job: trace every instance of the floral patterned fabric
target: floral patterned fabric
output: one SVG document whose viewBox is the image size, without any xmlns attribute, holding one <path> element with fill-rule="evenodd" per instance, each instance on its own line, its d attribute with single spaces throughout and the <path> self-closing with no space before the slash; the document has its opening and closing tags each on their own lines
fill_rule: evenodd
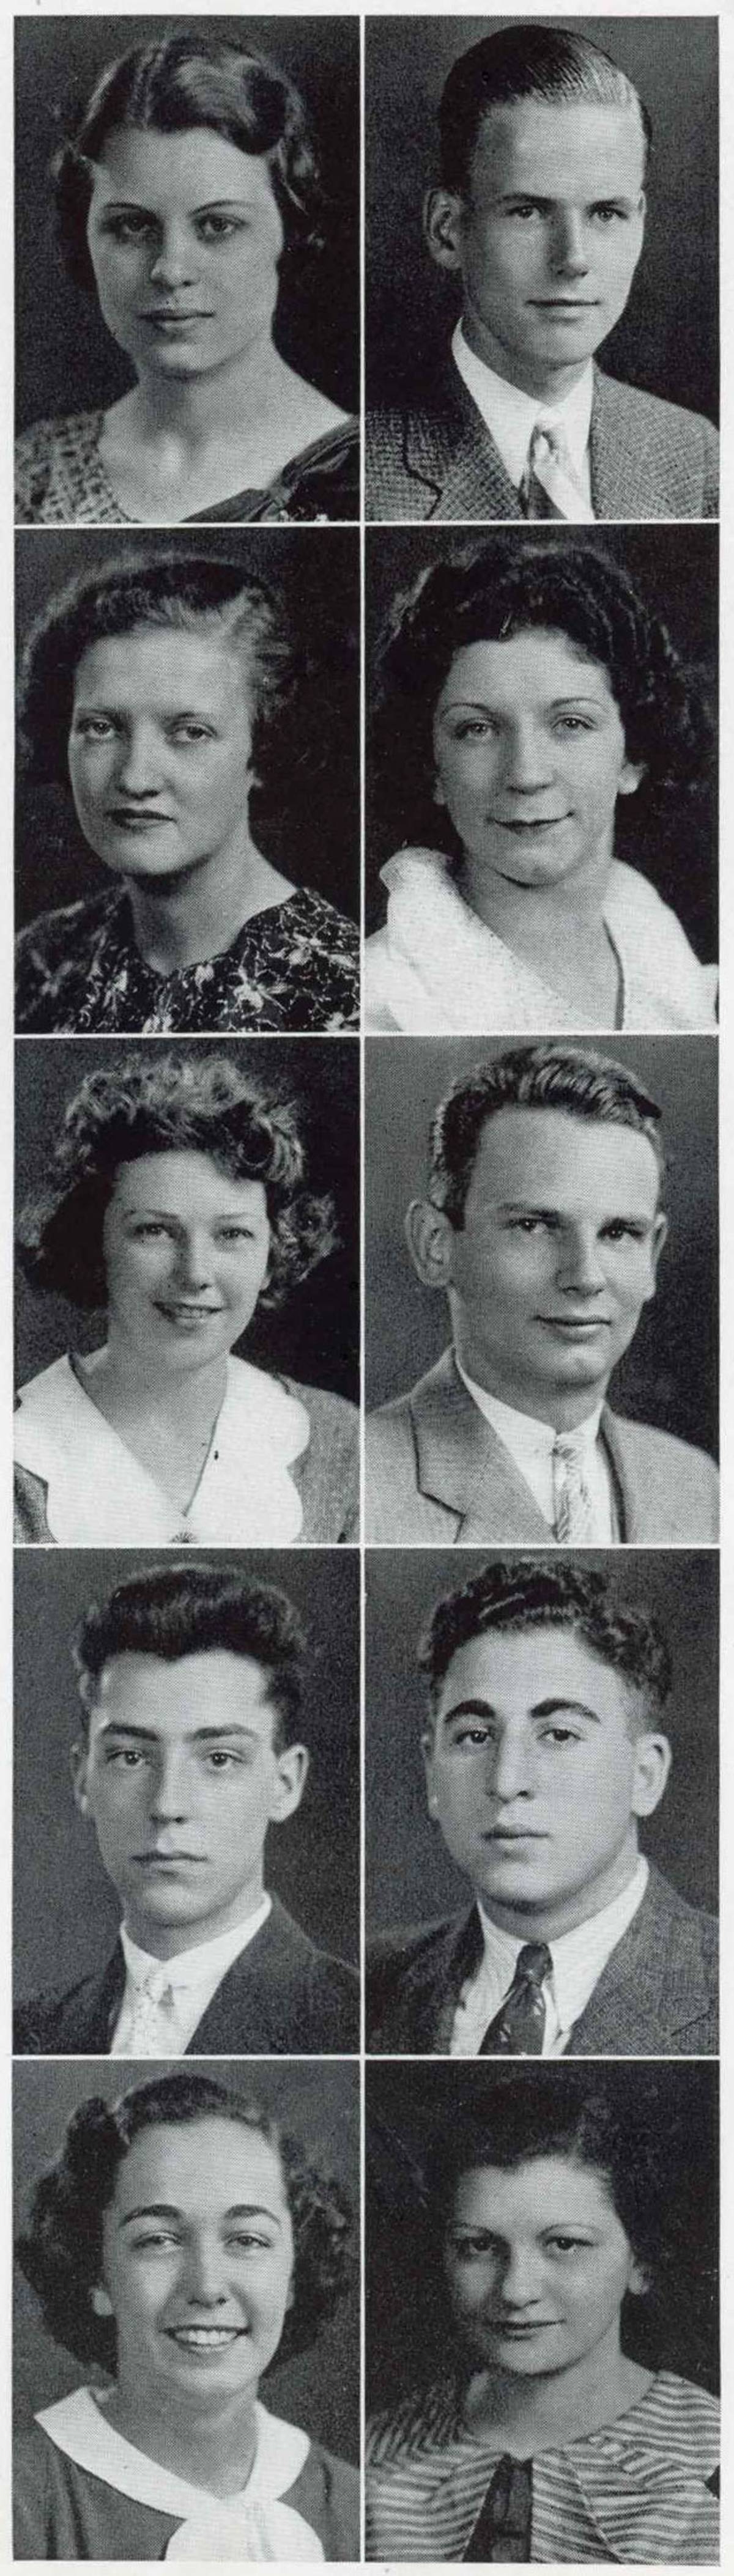
<svg viewBox="0 0 734 2576">
<path fill-rule="evenodd" d="M 331 1032 L 357 1026 L 359 1015 L 359 942 L 355 927 L 323 899 L 306 889 L 249 919 L 223 954 L 162 976 L 147 965 L 135 945 L 129 898 L 116 886 L 93 901 L 77 903 L 43 915 L 21 932 L 17 944 L 16 1027 L 25 1034 L 94 1034 L 101 1032 L 150 1035 L 216 1031 Z"/>
<path fill-rule="evenodd" d="M 16 444 L 16 524 L 70 524 L 137 525 L 121 507 L 106 477 L 99 445 L 106 415 L 100 410 L 39 421 L 22 434 Z M 356 421 L 349 421 L 304 448 L 265 490 L 244 490 L 189 516 L 185 523 L 320 522 L 355 520 L 359 514 L 359 435 Z"/>
</svg>

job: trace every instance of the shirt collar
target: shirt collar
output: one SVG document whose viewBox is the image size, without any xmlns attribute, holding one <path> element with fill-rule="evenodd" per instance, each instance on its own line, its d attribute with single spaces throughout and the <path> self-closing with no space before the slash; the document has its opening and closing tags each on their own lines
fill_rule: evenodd
<svg viewBox="0 0 734 2576">
<path fill-rule="evenodd" d="M 562 401 L 549 402 L 530 395 L 498 375 L 469 346 L 460 320 L 453 334 L 451 346 L 455 364 L 488 429 L 496 439 L 511 479 L 519 486 L 525 468 L 532 432 L 538 420 L 562 425 L 572 464 L 579 475 L 583 473 L 589 442 L 594 387 L 593 366 L 590 360 L 580 379 Z"/>
<path fill-rule="evenodd" d="M 547 1423 L 509 1406 L 477 1384 L 465 1371 L 455 1354 L 457 1371 L 473 1401 L 518 1462 L 540 1456 L 550 1456 L 557 1439 L 564 1436 Z M 573 1437 L 582 1449 L 593 1451 L 597 1440 L 603 1405 L 603 1398 L 586 1420 L 574 1428 Z"/>
<path fill-rule="evenodd" d="M 233 1928 L 200 1944 L 196 1944 L 166 1960 L 147 1953 L 135 1942 L 124 1924 L 120 1928 L 120 1940 L 130 1981 L 138 1988 L 160 1982 L 161 1988 L 175 1991 L 208 1983 L 215 1975 L 218 1980 L 266 1921 L 271 1911 L 271 1898 L 266 1893 L 252 1912 Z"/>
<path fill-rule="evenodd" d="M 649 1876 L 648 1862 L 640 1853 L 630 1879 L 620 1893 L 576 1927 L 548 1943 L 552 1961 L 552 1979 L 561 2032 L 570 2031 L 598 1980 L 603 1965 L 618 1943 L 642 1902 Z M 485 1953 L 501 1969 L 512 1974 L 523 1942 L 496 1926 L 477 1899 Z"/>
</svg>

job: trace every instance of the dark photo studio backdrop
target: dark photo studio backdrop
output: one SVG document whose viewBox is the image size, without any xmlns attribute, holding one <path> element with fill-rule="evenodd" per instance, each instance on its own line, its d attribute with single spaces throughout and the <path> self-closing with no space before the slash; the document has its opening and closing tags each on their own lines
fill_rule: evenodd
<svg viewBox="0 0 734 2576">
<path fill-rule="evenodd" d="M 718 399 L 717 278 L 718 210 L 717 25 L 715 16 L 568 16 L 553 12 L 552 23 L 587 36 L 610 54 L 639 90 L 654 123 L 645 242 L 626 311 L 597 354 L 604 372 L 715 419 Z M 366 20 L 365 109 L 367 403 L 380 404 L 400 391 L 427 388 L 446 351 L 460 307 L 454 279 L 441 276 L 422 243 L 421 210 L 425 188 L 439 181 L 438 112 L 442 88 L 452 66 L 473 44 L 523 19 L 444 15 L 435 17 L 382 16 Z"/>
<path fill-rule="evenodd" d="M 332 1195 L 337 1211 L 340 1245 L 275 1311 L 257 1308 L 240 1354 L 257 1365 L 357 1400 L 359 1376 L 359 1042 L 349 1038 L 258 1039 L 171 1040 L 170 1049 L 177 1057 L 225 1054 L 259 1084 L 300 1104 L 299 1128 L 306 1146 L 309 1188 Z M 61 1129 L 65 1107 L 87 1074 L 143 1054 L 152 1060 L 164 1040 L 23 1040 L 16 1044 L 16 1204 L 18 1208 L 43 1185 L 53 1142 Z M 100 1316 L 81 1315 L 53 1293 L 38 1294 L 19 1278 L 17 1297 L 17 1357 L 19 1386 L 71 1346 L 85 1352 L 100 1345 L 105 1336 Z"/>
<path fill-rule="evenodd" d="M 15 1720 L 14 1949 L 16 1999 L 65 1989 L 87 1974 L 100 1972 L 114 1945 L 120 1919 L 120 1903 L 99 1856 L 94 1826 L 79 1815 L 72 1796 L 69 1748 L 85 1734 L 71 1647 L 75 1631 L 92 1603 L 102 1604 L 116 1584 L 160 1567 L 160 1552 L 50 1549 L 15 1553 Z M 216 1559 L 192 1548 L 183 1563 L 231 1567 L 249 1582 L 277 1585 L 293 1603 L 308 1633 L 303 1718 L 293 1731 L 312 1755 L 303 1801 L 294 1816 L 268 1830 L 265 1883 L 317 1945 L 356 1962 L 359 1951 L 359 1566 L 356 1550 L 216 1551 Z"/>
<path fill-rule="evenodd" d="M 42 544 L 22 529 L 16 539 L 16 639 L 19 664 L 31 627 L 72 579 L 104 574 L 139 557 L 207 557 L 241 567 L 243 579 L 253 577 L 271 586 L 293 640 L 299 686 L 281 749 L 274 743 L 269 777 L 262 793 L 255 785 L 250 806 L 253 836 L 262 854 L 300 886 L 307 885 L 357 921 L 359 917 L 359 541 L 357 532 L 333 528 L 325 549 L 320 530 L 276 528 L 219 531 L 188 527 L 176 532 L 45 531 Z M 21 741 L 16 793 L 16 925 L 18 930 L 43 911 L 77 900 L 98 897 L 118 882 L 88 846 L 76 818 L 69 784 L 35 780 L 24 761 Z M 74 674 L 59 675 L 71 701 Z"/>
<path fill-rule="evenodd" d="M 365 2273 L 367 2316 L 367 2405 L 372 2410 L 390 2404 L 451 2369 L 453 2352 L 440 2280 L 441 2228 L 435 2217 L 429 2232 L 421 2199 L 421 2181 L 428 2154 L 446 2131 L 454 2143 L 463 2114 L 471 2123 L 480 2114 L 490 2148 L 492 2091 L 498 2071 L 484 2064 L 426 2062 L 367 2066 L 365 2120 L 367 2167 Z M 591 2088 L 597 2076 L 627 2117 L 641 2117 L 666 2144 L 665 2240 L 669 2255 L 647 2295 L 628 2299 L 622 2318 L 622 2349 L 645 2368 L 671 2371 L 715 2390 L 718 2365 L 718 2066 L 711 2061 L 629 2062 L 587 2064 L 585 2080 Z M 577 2080 L 580 2070 L 544 2062 L 550 2084 Z M 534 2088 L 543 2069 L 518 2062 L 514 2074 Z"/>
<path fill-rule="evenodd" d="M 671 1230 L 661 1257 L 656 1297 L 644 1307 L 634 1339 L 610 1381 L 612 1407 L 637 1421 L 661 1428 L 710 1452 L 717 1445 L 717 1040 L 713 1038 L 628 1038 L 616 1035 L 596 1047 L 639 1078 L 662 1108 L 662 1139 L 668 1163 L 664 1195 Z M 368 1039 L 365 1078 L 365 1321 L 366 1399 L 369 1410 L 408 1390 L 450 1343 L 447 1298 L 419 1285 L 403 1237 L 405 1210 L 426 1186 L 429 1125 L 435 1109 L 456 1080 L 513 1044 L 508 1040 Z"/>
<path fill-rule="evenodd" d="M 387 899 L 378 871 L 399 845 L 400 828 L 395 819 L 406 803 L 402 771 L 407 755 L 401 736 L 399 700 L 393 701 L 394 733 L 391 739 L 390 716 L 379 728 L 385 739 L 378 766 L 376 648 L 394 601 L 435 564 L 474 556 L 493 533 L 475 528 L 456 531 L 453 538 L 445 529 L 402 526 L 367 530 L 365 583 L 367 732 L 366 930 L 382 925 Z M 663 620 L 679 657 L 716 720 L 718 661 L 718 531 L 714 526 L 669 524 L 662 540 L 659 528 L 629 525 L 579 530 L 534 527 L 532 536 L 562 555 L 574 536 L 606 556 L 630 578 L 646 607 Z M 645 814 L 644 790 L 616 802 L 615 856 L 638 868 L 676 913 L 703 963 L 717 956 L 717 832 L 716 773 L 713 769 L 690 793 L 671 792 L 654 816 Z M 423 839 L 417 818 L 412 838 Z M 506 528 L 501 534 L 510 541 L 517 532 Z"/>
<path fill-rule="evenodd" d="M 436 1603 L 503 1558 L 501 1550 L 455 1550 L 384 1550 L 366 1552 L 365 1899 L 367 1936 L 397 1925 L 418 1924 L 470 1905 L 472 1892 L 428 1815 L 420 1740 L 428 1710 L 427 1680 L 417 1667 L 418 1647 Z M 716 1912 L 718 1894 L 718 1555 L 715 1550 L 690 1552 L 626 1548 L 615 1552 L 574 1550 L 574 1562 L 604 1575 L 619 1609 L 642 1609 L 658 1618 L 673 1659 L 673 1688 L 664 1712 L 650 1722 L 670 1735 L 673 1769 L 660 1807 L 640 1828 L 641 1847 L 690 1904 Z M 543 1630 L 536 1640 L 541 1667 Z"/>
<path fill-rule="evenodd" d="M 56 16 L 16 21 L 16 155 L 19 174 L 16 221 L 17 332 L 16 355 L 18 430 L 43 417 L 107 405 L 129 389 L 132 371 L 104 325 L 94 295 L 83 295 L 68 281 L 57 247 L 48 167 L 54 152 L 74 126 L 101 71 L 134 45 L 147 45 L 196 26 L 205 37 L 218 23 L 205 15 L 178 19 L 172 16 Z M 327 201 L 326 246 L 311 259 L 283 264 L 276 341 L 285 360 L 345 410 L 356 409 L 359 397 L 359 25 L 356 17 L 227 17 L 230 39 L 267 56 L 302 93 L 318 136 Z"/>
<path fill-rule="evenodd" d="M 252 2093 L 346 2188 L 355 2216 L 352 2288 L 318 2341 L 302 2355 L 267 2374 L 261 2389 L 264 2404 L 343 2456 L 358 2461 L 360 2448 L 359 2162 L 360 2152 L 359 2068 L 349 2063 L 220 2060 L 215 2063 L 188 2059 L 187 2070 L 218 2075 L 246 2097 Z M 94 2094 L 111 2103 L 134 2085 L 180 2069 L 180 2061 L 94 2061 L 17 2063 L 14 2072 L 14 2162 L 16 2231 L 26 2226 L 34 2180 L 59 2150 L 68 2121 L 80 2104 Z M 32 2414 L 70 2392 L 81 2383 L 104 2385 L 103 2376 L 52 2342 L 42 2324 L 36 2300 L 20 2271 L 16 2271 L 14 2393 L 17 2430 L 25 2430 Z"/>
</svg>

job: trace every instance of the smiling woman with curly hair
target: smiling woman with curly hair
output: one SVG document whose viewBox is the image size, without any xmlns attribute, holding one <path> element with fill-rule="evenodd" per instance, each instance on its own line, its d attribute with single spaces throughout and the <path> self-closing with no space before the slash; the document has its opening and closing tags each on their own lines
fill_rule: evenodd
<svg viewBox="0 0 734 2576">
<path fill-rule="evenodd" d="M 309 2348 L 349 2285 L 349 2210 L 340 2186 L 306 2158 L 258 2099 L 211 2074 L 154 2075 L 110 2105 L 98 2096 L 83 2101 L 69 2123 L 61 2152 L 36 2186 L 30 2224 L 18 2247 L 20 2264 L 37 2294 L 49 2333 L 76 2357 L 111 2374 L 109 2388 L 83 2386 L 44 2411 L 16 2446 L 15 2556 L 24 2559 L 121 2558 L 354 2559 L 360 2550 L 357 2471 L 261 2406 L 260 2378 L 277 2362 Z"/>
<path fill-rule="evenodd" d="M 106 1307 L 107 1341 L 87 1357 L 66 1354 L 21 1389 L 16 1419 L 16 1534 L 21 1540 L 67 1544 L 242 1544 L 337 1543 L 355 1533 L 359 1432 L 355 1409 L 337 1396 L 270 1375 L 231 1354 L 259 1304 L 277 1306 L 337 1243 L 332 1204 L 307 1190 L 297 1109 L 225 1056 L 189 1057 L 155 1052 L 122 1058 L 86 1077 L 67 1107 L 45 1190 L 20 1213 L 19 1256 L 26 1275 L 38 1288 L 54 1289 L 82 1308 Z"/>
<path fill-rule="evenodd" d="M 378 650 L 374 740 L 376 781 L 390 857 L 380 873 L 388 891 L 387 921 L 367 943 L 365 970 L 366 1027 L 376 1031 L 506 1033 L 637 1029 L 665 1032 L 710 1027 L 715 1017 L 716 969 L 700 965 L 679 922 L 645 874 L 614 856 L 618 799 L 630 800 L 652 820 L 677 797 L 680 812 L 706 767 L 710 728 L 706 710 L 662 623 L 601 543 L 548 532 L 501 534 L 433 563 L 394 604 Z"/>
</svg>

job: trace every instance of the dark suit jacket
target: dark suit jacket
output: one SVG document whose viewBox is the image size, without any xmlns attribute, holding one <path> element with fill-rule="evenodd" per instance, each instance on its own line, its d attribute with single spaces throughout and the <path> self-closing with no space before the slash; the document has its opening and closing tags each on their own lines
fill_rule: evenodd
<svg viewBox="0 0 734 2576">
<path fill-rule="evenodd" d="M 284 2054 L 339 2054 L 359 2051 L 359 1987 L 355 1972 L 341 1961 L 317 1949 L 276 1898 L 272 1898 L 271 1915 L 223 1978 L 191 2039 L 187 2052 L 197 2055 Z M 60 2055 L 107 2054 L 126 1986 L 124 1955 L 119 1941 L 101 1974 L 86 1977 L 63 1996 L 44 1995 L 19 2007 L 14 2020 L 14 2049 L 21 2054 Z"/>
<path fill-rule="evenodd" d="M 518 493 L 508 476 L 489 431 L 452 361 L 445 367 L 426 402 L 368 414 L 365 457 L 367 518 L 372 520 L 501 521 L 523 519 Z M 712 519 L 718 515 L 718 439 L 707 419 L 595 371 L 590 445 L 592 502 L 598 520 Z"/>
<path fill-rule="evenodd" d="M 549 1528 L 516 1464 L 464 1387 L 450 1348 L 409 1393 L 373 1414 L 366 1424 L 365 1522 L 368 1544 L 476 1545 L 486 1542 L 535 1546 L 549 1542 Z M 605 1406 L 600 1429 L 614 1482 L 622 1543 L 651 1545 L 713 1543 L 718 1536 L 718 1483 L 715 1466 L 705 1454 L 663 1432 L 622 1419 Z"/>
<path fill-rule="evenodd" d="M 713 1918 L 687 1904 L 653 1867 L 642 1903 L 604 1968 L 585 2010 L 573 2028 L 566 2055 L 638 2056 L 715 2054 L 718 2046 L 718 1926 Z M 449 2054 L 453 2019 L 463 1983 L 478 1965 L 482 1950 L 481 1922 L 475 1905 L 468 1911 L 436 1923 L 386 1934 L 369 1946 L 367 1957 L 367 2049 L 373 2053 Z"/>
</svg>

